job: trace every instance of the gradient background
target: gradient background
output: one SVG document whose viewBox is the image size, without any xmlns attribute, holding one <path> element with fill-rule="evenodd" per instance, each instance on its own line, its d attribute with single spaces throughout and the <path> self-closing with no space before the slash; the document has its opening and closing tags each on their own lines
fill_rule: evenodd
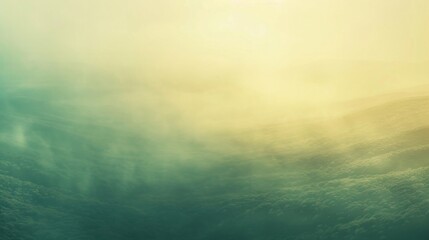
<svg viewBox="0 0 429 240">
<path fill-rule="evenodd" d="M 0 239 L 386 239 L 429 239 L 429 3 L 425 0 L 299 0 L 143 0 L 107 1 L 1 0 L 0 5 Z"/>
</svg>

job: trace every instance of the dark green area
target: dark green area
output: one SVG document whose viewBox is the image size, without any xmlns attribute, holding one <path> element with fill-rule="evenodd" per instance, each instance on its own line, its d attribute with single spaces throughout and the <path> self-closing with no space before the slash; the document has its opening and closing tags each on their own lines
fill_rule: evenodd
<svg viewBox="0 0 429 240">
<path fill-rule="evenodd" d="M 108 107 L 95 109 L 79 104 L 79 100 L 94 101 L 111 91 L 102 92 L 91 89 L 70 89 L 58 83 L 39 87 L 22 86 L 7 79 L 20 77 L 3 72 L 0 89 L 0 240 L 34 239 L 232 239 L 406 239 L 425 240 L 429 238 L 429 127 L 423 125 L 410 128 L 404 127 L 409 119 L 427 117 L 428 98 L 400 100 L 352 114 L 342 120 L 354 131 L 368 122 L 381 125 L 392 133 L 371 139 L 349 139 L 345 133 L 344 142 L 335 143 L 316 132 L 308 140 L 306 151 L 287 151 L 287 144 L 279 134 L 268 136 L 268 146 L 285 146 L 273 149 L 266 146 L 230 146 L 234 151 L 209 150 L 211 141 L 195 138 L 179 130 L 170 136 L 157 136 L 155 124 L 149 121 L 139 123 L 148 126 L 137 132 L 123 117 L 109 115 Z M 282 126 L 276 126 L 271 132 L 281 131 Z M 339 149 L 339 145 L 348 147 Z"/>
</svg>

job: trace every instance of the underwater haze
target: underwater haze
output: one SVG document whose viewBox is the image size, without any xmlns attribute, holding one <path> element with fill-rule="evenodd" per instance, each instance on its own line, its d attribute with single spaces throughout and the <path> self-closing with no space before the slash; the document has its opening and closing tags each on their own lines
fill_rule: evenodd
<svg viewBox="0 0 429 240">
<path fill-rule="evenodd" d="M 1 0 L 0 5 L 0 240 L 93 240 L 97 239 L 132 240 L 143 239 L 166 240 L 248 240 L 381 240 L 429 240 L 429 14 L 429 2 L 425 0 L 372 1 L 314 0 L 187 0 L 63 1 Z"/>
</svg>

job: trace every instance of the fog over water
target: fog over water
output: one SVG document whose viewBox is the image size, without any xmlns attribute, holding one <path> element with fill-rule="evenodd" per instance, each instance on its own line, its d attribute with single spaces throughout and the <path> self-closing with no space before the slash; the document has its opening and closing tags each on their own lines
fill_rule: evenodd
<svg viewBox="0 0 429 240">
<path fill-rule="evenodd" d="M 82 1 L 21 1 L 3 0 L 0 7 L 0 239 L 276 239 L 397 239 L 424 240 L 429 238 L 429 77 L 428 18 L 429 2 L 423 0 L 399 1 L 325 1 L 263 0 L 176 1 L 170 0 Z"/>
</svg>

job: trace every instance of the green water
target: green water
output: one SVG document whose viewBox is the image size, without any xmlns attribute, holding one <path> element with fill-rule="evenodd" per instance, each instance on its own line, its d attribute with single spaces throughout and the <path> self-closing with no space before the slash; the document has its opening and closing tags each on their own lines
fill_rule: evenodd
<svg viewBox="0 0 429 240">
<path fill-rule="evenodd" d="M 256 129 L 237 135 L 201 137 L 179 128 L 161 133 L 161 127 L 151 116 L 134 121 L 113 111 L 114 105 L 101 104 L 101 99 L 111 93 L 108 88 L 71 88 L 73 81 L 61 79 L 61 75 L 33 75 L 3 71 L 0 90 L 0 239 L 226 239 L 428 239 L 429 210 L 429 128 L 424 124 L 408 126 L 409 119 L 427 119 L 428 98 L 398 99 L 392 102 L 357 111 L 337 120 L 347 126 L 345 131 L 333 140 L 317 129 L 323 125 L 313 124 L 309 134 L 289 139 L 287 124 Z M 364 140 L 352 134 L 369 122 L 389 131 Z M 38 82 L 29 86 L 17 80 L 29 78 L 58 78 L 58 81 Z M 301 141 L 299 148 L 292 148 L 294 141 Z"/>
</svg>

